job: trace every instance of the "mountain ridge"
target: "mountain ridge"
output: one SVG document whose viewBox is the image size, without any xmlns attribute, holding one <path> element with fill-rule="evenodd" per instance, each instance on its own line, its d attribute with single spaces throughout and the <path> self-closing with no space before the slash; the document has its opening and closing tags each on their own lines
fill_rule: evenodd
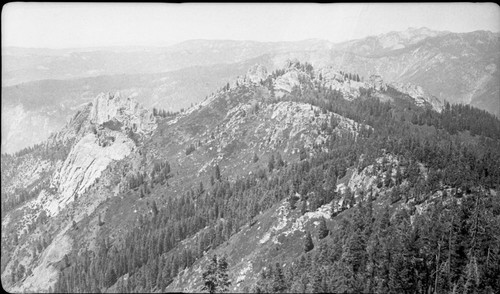
<svg viewBox="0 0 500 294">
<path fill-rule="evenodd" d="M 324 40 L 315 39 L 292 42 L 269 42 L 196 40 L 159 48 L 154 48 L 150 51 L 135 51 L 123 50 L 117 53 L 97 52 L 64 53 L 53 61 L 33 57 L 10 60 L 4 55 L 3 85 L 14 85 L 1 88 L 4 97 L 13 96 L 19 103 L 5 109 L 5 114 L 10 118 L 3 123 L 3 147 L 6 151 L 24 148 L 46 138 L 50 132 L 62 126 L 70 113 L 63 109 L 73 102 L 66 102 L 70 96 L 89 100 L 111 84 L 114 91 L 135 91 L 147 98 L 143 101 L 148 107 L 152 105 L 172 111 L 177 111 L 201 100 L 209 94 L 212 89 L 227 82 L 232 76 L 244 74 L 251 63 L 262 63 L 271 71 L 282 67 L 288 59 L 298 58 L 317 67 L 334 66 L 338 70 L 355 72 L 362 76 L 381 75 L 387 82 L 417 85 L 443 102 L 470 104 L 500 116 L 500 92 L 498 70 L 500 63 L 498 33 L 479 31 L 464 33 L 440 32 L 422 28 L 398 31 L 335 44 Z M 47 110 L 34 113 L 27 110 L 24 98 L 35 101 L 48 99 L 44 106 Z M 27 80 L 45 78 L 59 79 L 54 81 L 33 82 L 24 84 L 9 81 L 17 76 Z M 18 130 L 7 127 L 15 115 L 21 117 Z M 151 77 L 165 78 L 165 83 L 144 80 Z M 6 146 L 6 135 L 13 141 L 13 147 Z M 88 77 L 88 83 L 83 80 L 78 77 Z M 228 70 L 228 74 L 223 74 L 222 69 Z M 23 131 L 30 134 L 23 137 Z M 81 88 L 73 88 L 82 83 Z M 164 74 L 155 74 L 168 71 Z"/>
<path fill-rule="evenodd" d="M 476 186 L 498 189 L 498 131 L 500 122 L 485 113 L 470 107 L 444 105 L 441 112 L 418 99 L 397 90 L 375 75 L 362 82 L 357 73 L 318 68 L 290 59 L 285 67 L 271 71 L 260 65 L 252 66 L 244 76 L 235 77 L 204 100 L 180 113 L 166 114 L 144 110 L 120 96 L 112 94 L 97 95 L 93 102 L 82 106 L 65 127 L 44 143 L 15 155 L 2 155 L 2 285 L 10 291 L 42 291 L 71 292 L 78 290 L 93 292 L 130 291 L 199 290 L 201 271 L 209 256 L 215 253 L 227 254 L 234 283 L 232 290 L 250 289 L 263 283 L 259 275 L 272 263 L 279 261 L 294 265 L 294 259 L 303 255 L 301 243 L 305 232 L 315 230 L 317 221 L 330 216 L 329 227 L 343 226 L 342 218 L 355 213 L 360 204 L 373 197 L 378 211 L 389 205 L 388 214 L 398 209 L 424 211 L 436 199 L 444 198 L 443 189 L 455 188 L 450 197 L 469 199 L 477 192 L 489 200 L 494 193 Z M 456 160 L 457 150 L 476 163 L 470 166 L 467 160 Z M 132 124 L 139 117 L 145 118 L 144 131 Z M 465 119 L 460 123 L 454 123 L 455 112 Z M 191 281 L 182 278 L 194 271 Z M 321 243 L 314 235 L 313 243 Z M 256 237 L 247 240 L 245 234 Z"/>
</svg>

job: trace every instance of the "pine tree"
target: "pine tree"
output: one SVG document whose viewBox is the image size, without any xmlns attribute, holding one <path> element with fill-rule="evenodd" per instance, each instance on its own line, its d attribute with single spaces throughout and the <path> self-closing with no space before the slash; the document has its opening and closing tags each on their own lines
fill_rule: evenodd
<svg viewBox="0 0 500 294">
<path fill-rule="evenodd" d="M 204 187 L 202 182 L 200 180 L 198 191 L 198 195 L 201 195 L 205 192 Z"/>
<path fill-rule="evenodd" d="M 218 256 L 214 255 L 209 265 L 207 271 L 203 272 L 202 277 L 204 285 L 202 289 L 202 290 L 207 291 L 210 293 L 216 293 L 217 281 L 216 282 L 217 262 L 217 257 Z"/>
<path fill-rule="evenodd" d="M 303 247 L 305 252 L 307 252 L 311 251 L 314 247 L 313 241 L 310 232 L 307 232 L 304 243 L 304 245 Z"/>
<path fill-rule="evenodd" d="M 325 238 L 329 233 L 329 231 L 327 227 L 325 218 L 323 217 L 320 222 L 318 230 L 318 238 L 321 239 Z"/>
<path fill-rule="evenodd" d="M 100 214 L 98 216 L 98 226 L 101 226 L 105 223 L 102 222 Z"/>
<path fill-rule="evenodd" d="M 154 216 L 157 216 L 159 212 L 156 202 L 153 199 L 152 207 L 152 211 Z"/>
<path fill-rule="evenodd" d="M 308 155 L 307 154 L 306 149 L 302 146 L 299 150 L 299 155 L 300 161 L 301 161 L 307 158 Z"/>
<path fill-rule="evenodd" d="M 285 292 L 286 288 L 286 284 L 285 279 L 280 263 L 276 263 L 273 272 L 273 278 L 271 286 L 271 291 L 274 293 L 280 293 Z"/>
<path fill-rule="evenodd" d="M 215 168 L 215 177 L 217 181 L 220 181 L 221 177 L 221 173 L 220 170 L 219 165 L 216 165 Z"/>
<path fill-rule="evenodd" d="M 117 277 L 116 278 L 116 274 L 113 268 L 109 268 L 107 272 L 105 278 L 105 286 L 108 287 L 112 286 L 115 282 Z"/>
<path fill-rule="evenodd" d="M 315 266 L 313 271 L 312 282 L 312 292 L 315 293 L 321 293 L 323 288 L 322 283 L 323 278 L 320 269 L 319 270 L 318 266 Z"/>
<path fill-rule="evenodd" d="M 230 284 L 231 286 L 231 280 L 230 282 L 228 274 L 227 272 L 228 268 L 228 264 L 224 255 L 218 260 L 217 273 L 217 290 L 221 293 L 227 292 L 229 289 Z"/>
<path fill-rule="evenodd" d="M 214 255 L 206 271 L 202 273 L 202 277 L 204 284 L 202 290 L 206 290 L 210 293 L 222 292 L 227 292 L 231 282 L 229 279 L 227 272 L 228 265 L 226 260 L 224 256 L 219 259 L 218 260 L 217 255 Z"/>
<path fill-rule="evenodd" d="M 276 164 L 278 168 L 280 168 L 284 166 L 284 162 L 280 153 L 278 151 L 277 155 Z"/>
<path fill-rule="evenodd" d="M 274 170 L 275 162 L 274 153 L 273 156 L 272 154 L 268 163 L 268 167 L 270 173 L 271 172 Z"/>
<path fill-rule="evenodd" d="M 304 215 L 306 213 L 307 209 L 307 202 L 304 198 L 302 201 L 301 211 L 301 215 Z"/>
<path fill-rule="evenodd" d="M 290 190 L 290 194 L 288 198 L 289 204 L 290 204 L 290 208 L 291 210 L 295 210 L 296 209 L 296 205 L 297 199 L 295 195 L 294 194 L 293 190 Z"/>
</svg>

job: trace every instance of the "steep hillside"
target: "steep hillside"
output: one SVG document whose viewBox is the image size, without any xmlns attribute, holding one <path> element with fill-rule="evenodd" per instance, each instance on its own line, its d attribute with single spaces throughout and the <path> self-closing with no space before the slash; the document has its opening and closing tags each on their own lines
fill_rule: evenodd
<svg viewBox="0 0 500 294">
<path fill-rule="evenodd" d="M 306 281 L 292 286 L 293 276 L 299 281 L 308 277 L 296 266 L 302 259 L 330 248 L 342 255 L 347 242 L 339 232 L 347 232 L 360 206 L 372 202 L 375 217 L 405 209 L 414 220 L 434 202 L 444 199 L 444 191 L 457 198 L 474 199 L 479 195 L 493 201 L 481 203 L 487 212 L 481 220 L 488 228 L 486 236 L 475 243 L 480 248 L 489 248 L 461 258 L 460 264 L 453 264 L 454 275 L 450 281 L 461 287 L 471 279 L 465 269 L 475 262 L 481 274 L 476 278 L 495 291 L 498 287 L 484 272 L 497 273 L 498 269 L 483 260 L 498 257 L 499 247 L 489 242 L 497 238 L 495 218 L 498 214 L 496 193 L 500 184 L 500 121 L 484 111 L 469 107 L 437 103 L 416 86 L 385 83 L 379 75 L 360 79 L 359 74 L 329 67 L 315 68 L 310 64 L 291 60 L 283 67 L 269 72 L 262 64 L 251 67 L 245 75 L 234 78 L 199 103 L 180 113 L 150 111 L 123 93 L 99 95 L 76 112 L 66 126 L 43 143 L 13 155 L 2 154 L 2 286 L 10 292 L 126 292 L 201 291 L 201 275 L 213 254 L 226 255 L 233 291 L 258 291 L 270 292 L 311 290 L 312 284 Z M 432 265 L 419 270 L 426 275 L 414 277 L 423 289 L 439 290 L 433 283 Z M 268 269 L 276 272 L 276 261 L 286 274 L 278 288 L 270 288 Z M 340 278 L 334 282 L 320 278 L 325 292 L 337 292 L 344 289 L 338 283 L 351 280 Z M 358 289 L 366 284 L 365 267 L 355 266 Z M 336 254 L 324 268 L 337 273 L 332 266 L 342 267 Z M 311 232 L 314 249 L 304 250 L 303 239 Z M 331 236 L 317 235 L 315 231 L 326 224 Z M 392 285 L 380 285 L 381 292 L 398 289 Z M 472 238 L 461 235 L 467 250 Z M 433 251 L 423 257 L 431 263 L 435 255 Z M 362 247 L 357 251 L 382 253 Z M 342 259 L 350 267 L 353 263 L 348 259 Z M 463 220 L 473 220 L 469 213 Z M 436 264 L 444 266 L 441 258 Z"/>
</svg>

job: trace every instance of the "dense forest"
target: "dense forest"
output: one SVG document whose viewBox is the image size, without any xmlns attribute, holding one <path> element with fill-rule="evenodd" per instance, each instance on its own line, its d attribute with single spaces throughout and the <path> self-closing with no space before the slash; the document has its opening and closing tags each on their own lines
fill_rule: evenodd
<svg viewBox="0 0 500 294">
<path fill-rule="evenodd" d="M 432 202 L 423 214 L 415 214 L 409 209 L 400 209 L 391 218 L 391 208 L 387 206 L 379 212 L 374 211 L 372 198 L 337 216 L 339 225 L 326 237 L 321 238 L 321 231 L 312 233 L 318 234 L 318 242 L 307 252 L 308 247 L 304 247 L 304 252 L 292 265 L 283 270 L 281 264 L 269 264 L 261 274 L 258 282 L 253 291 L 260 293 L 296 292 L 301 293 L 420 293 L 497 293 L 500 288 L 500 220 L 500 202 L 498 197 L 479 191 L 472 193 L 461 199 L 445 196 Z"/>
<path fill-rule="evenodd" d="M 116 284 L 118 291 L 135 292 L 163 291 L 180 270 L 190 266 L 207 251 L 223 243 L 261 212 L 286 199 L 304 213 L 345 197 L 341 211 L 332 216 L 337 226 L 333 228 L 322 227 L 321 232 L 309 232 L 319 241 L 305 245 L 303 255 L 284 271 L 279 264 L 269 264 L 252 290 L 258 292 L 298 292 L 459 293 L 498 293 L 500 289 L 500 201 L 495 191 L 500 187 L 500 120 L 473 107 L 446 104 L 442 113 L 417 107 L 403 97 L 392 102 L 381 102 L 365 90 L 361 99 L 346 101 L 340 92 L 324 87 L 318 82 L 304 85 L 281 98 L 272 97 L 267 103 L 282 101 L 301 101 L 320 107 L 321 111 L 332 111 L 372 127 L 358 130 L 358 135 L 348 134 L 339 135 L 334 132 L 337 122 L 333 120 L 322 127 L 331 136 L 322 146 L 315 145 L 312 156 L 303 151 L 299 162 L 285 162 L 278 150 L 265 166 L 253 174 L 230 182 L 223 175 L 228 172 L 215 166 L 211 184 L 197 183 L 187 193 L 170 198 L 164 207 L 158 208 L 155 202 L 151 202 L 152 214 L 140 218 L 135 227 L 118 242 L 113 243 L 107 238 L 99 239 L 96 252 L 74 252 L 66 257 L 54 292 L 99 292 Z M 380 194 L 369 191 L 352 191 L 340 196 L 335 190 L 336 182 L 345 176 L 348 168 L 362 169 L 375 164 L 379 175 L 377 186 L 385 191 Z M 130 180 L 130 188 L 150 185 L 151 177 L 159 185 L 167 184 L 170 172 L 169 162 L 158 164 L 152 177 L 138 175 Z M 375 160 L 389 154 L 398 158 L 396 168 Z M 272 83 L 267 79 L 261 83 L 273 94 Z M 426 209 L 416 212 L 418 204 L 426 204 Z M 301 65 L 312 76 L 312 66 Z M 275 71 L 269 79 L 283 74 Z M 374 209 L 374 201 L 383 207 Z M 397 177 L 385 176 L 393 173 L 393 167 Z M 254 161 L 259 160 L 259 154 L 254 154 Z M 126 274 L 128 280 L 118 279 Z M 295 200 L 295 192 L 302 196 Z"/>
</svg>

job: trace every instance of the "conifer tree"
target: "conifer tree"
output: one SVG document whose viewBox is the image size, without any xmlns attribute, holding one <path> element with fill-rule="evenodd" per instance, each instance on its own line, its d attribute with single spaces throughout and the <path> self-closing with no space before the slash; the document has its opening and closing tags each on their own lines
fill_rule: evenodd
<svg viewBox="0 0 500 294">
<path fill-rule="evenodd" d="M 297 199 L 294 194 L 293 190 L 290 190 L 290 192 L 288 200 L 290 205 L 290 209 L 293 210 L 297 209 L 296 208 L 296 205 Z"/>
<path fill-rule="evenodd" d="M 231 282 L 229 279 L 227 272 L 228 265 L 225 257 L 224 256 L 218 259 L 217 255 L 213 255 L 210 263 L 206 271 L 202 273 L 202 277 L 204 285 L 202 290 L 207 291 L 210 293 L 214 293 L 221 292 L 219 293 L 227 292 Z"/>
<path fill-rule="evenodd" d="M 301 215 L 304 215 L 306 213 L 307 209 L 307 203 L 305 199 L 303 199 L 302 202 L 301 211 Z"/>
<path fill-rule="evenodd" d="M 218 256 L 214 255 L 207 269 L 202 275 L 203 282 L 204 284 L 202 289 L 203 291 L 207 291 L 210 293 L 216 293 L 217 283 L 216 279 L 217 263 L 217 257 Z"/>
<path fill-rule="evenodd" d="M 304 245 L 303 247 L 305 252 L 307 252 L 311 251 L 314 247 L 313 241 L 310 232 L 307 232 L 304 243 Z"/>
<path fill-rule="evenodd" d="M 278 168 L 280 168 L 284 166 L 284 162 L 280 153 L 278 151 L 276 159 L 276 164 Z"/>
<path fill-rule="evenodd" d="M 273 273 L 273 278 L 272 282 L 271 289 L 273 293 L 281 293 L 285 291 L 286 289 L 286 284 L 283 272 L 280 263 L 276 263 L 275 266 Z"/>
<path fill-rule="evenodd" d="M 216 165 L 215 168 L 215 177 L 217 181 L 220 181 L 221 177 L 221 173 L 220 170 L 219 165 Z"/>
<path fill-rule="evenodd" d="M 228 264 L 224 255 L 218 260 L 217 273 L 217 279 L 218 291 L 221 293 L 227 292 L 229 289 L 230 284 L 231 286 L 231 280 L 230 282 L 228 274 L 227 272 L 228 268 Z"/>
<path fill-rule="evenodd" d="M 325 238 L 329 233 L 329 231 L 326 225 L 326 221 L 325 218 L 322 218 L 319 225 L 318 232 L 318 238 L 321 239 Z"/>
<path fill-rule="evenodd" d="M 275 162 L 274 153 L 273 156 L 272 154 L 268 163 L 268 166 L 269 172 L 272 172 L 274 168 L 275 164 Z"/>
</svg>

